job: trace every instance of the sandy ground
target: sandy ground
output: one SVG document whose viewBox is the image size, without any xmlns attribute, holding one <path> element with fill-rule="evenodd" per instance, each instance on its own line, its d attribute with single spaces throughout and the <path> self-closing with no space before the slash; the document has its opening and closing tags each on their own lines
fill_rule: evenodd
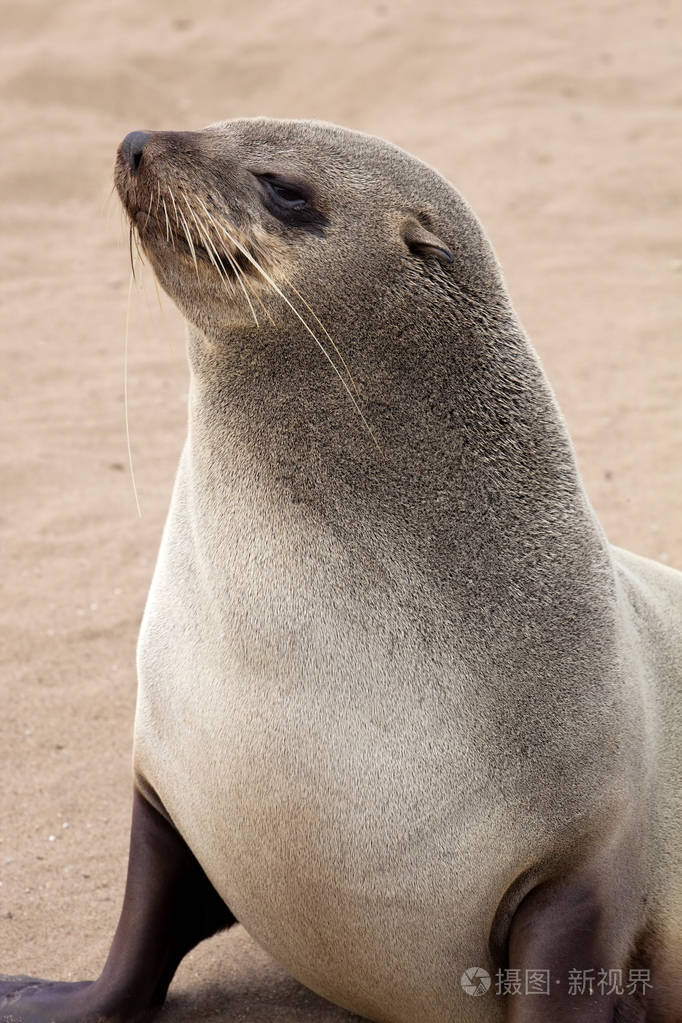
<svg viewBox="0 0 682 1023">
<path fill-rule="evenodd" d="M 68 979 L 94 976 L 104 960 L 119 908 L 127 855 L 135 641 L 183 435 L 187 384 L 181 318 L 166 299 L 160 316 L 149 270 L 131 305 L 129 399 L 133 452 L 144 517 L 137 519 L 128 473 L 123 418 L 123 350 L 128 284 L 127 245 L 115 196 L 108 198 L 115 147 L 134 128 L 194 128 L 225 117 L 259 114 L 320 117 L 386 136 L 439 167 L 464 192 L 485 223 L 505 269 L 511 294 L 548 371 L 571 429 L 588 490 L 612 541 L 682 568 L 682 530 L 676 502 L 682 488 L 678 443 L 681 415 L 682 263 L 682 19 L 680 5 L 660 0 L 637 3 L 488 0 L 483 4 L 315 3 L 310 0 L 222 4 L 3 0 L 0 69 L 2 126 L 1 189 L 4 430 L 1 443 L 4 582 L 0 737 L 0 969 Z M 180 968 L 166 1020 L 333 1020 L 346 1015 L 302 991 L 238 930 L 199 947 Z"/>
</svg>

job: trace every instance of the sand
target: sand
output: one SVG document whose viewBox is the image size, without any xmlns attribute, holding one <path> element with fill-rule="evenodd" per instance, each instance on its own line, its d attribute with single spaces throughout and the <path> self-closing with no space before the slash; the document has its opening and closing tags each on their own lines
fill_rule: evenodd
<svg viewBox="0 0 682 1023">
<path fill-rule="evenodd" d="M 127 242 L 115 196 L 109 198 L 114 150 L 125 133 L 134 128 L 193 128 L 231 116 L 259 114 L 320 117 L 385 136 L 434 164 L 456 183 L 480 215 L 502 261 L 514 302 L 544 362 L 571 429 L 588 491 L 612 542 L 682 567 L 682 528 L 676 505 L 682 486 L 679 452 L 682 253 L 681 10 L 671 2 L 487 2 L 482 4 L 273 2 L 218 4 L 4 1 L 0 65 L 2 127 L 0 247 L 3 333 L 2 533 L 4 572 L 0 749 L 0 970 L 66 979 L 95 976 L 103 962 L 116 921 L 125 874 L 130 802 L 131 729 L 135 697 L 135 641 L 183 435 L 187 386 L 182 321 L 167 299 L 160 314 L 149 270 L 131 296 L 129 406 L 133 456 L 144 517 L 137 516 L 128 473 L 123 413 L 123 356 L 128 286 Z M 181 965 L 166 1020 L 333 1020 L 345 1015 L 298 988 L 239 930 L 202 945 Z"/>
</svg>

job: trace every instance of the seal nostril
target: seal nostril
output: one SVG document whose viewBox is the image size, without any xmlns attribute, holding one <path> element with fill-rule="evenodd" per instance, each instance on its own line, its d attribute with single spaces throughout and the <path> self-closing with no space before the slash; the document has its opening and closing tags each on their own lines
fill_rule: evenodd
<svg viewBox="0 0 682 1023">
<path fill-rule="evenodd" d="M 133 131 L 126 136 L 121 144 L 121 153 L 133 174 L 137 172 L 142 158 L 144 148 L 150 137 L 150 133 L 143 131 Z"/>
</svg>

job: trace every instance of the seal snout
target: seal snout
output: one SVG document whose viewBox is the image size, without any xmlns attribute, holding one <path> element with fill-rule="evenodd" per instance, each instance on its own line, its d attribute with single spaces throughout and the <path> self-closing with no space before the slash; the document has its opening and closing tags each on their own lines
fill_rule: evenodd
<svg viewBox="0 0 682 1023">
<path fill-rule="evenodd" d="M 148 132 L 138 130 L 133 131 L 126 135 L 121 144 L 120 149 L 120 153 L 132 174 L 136 173 L 141 163 L 144 147 L 152 135 Z"/>
</svg>

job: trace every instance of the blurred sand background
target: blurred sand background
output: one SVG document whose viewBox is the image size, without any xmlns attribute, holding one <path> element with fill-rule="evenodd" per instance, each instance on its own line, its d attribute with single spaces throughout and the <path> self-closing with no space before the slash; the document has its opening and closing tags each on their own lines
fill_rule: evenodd
<svg viewBox="0 0 682 1023">
<path fill-rule="evenodd" d="M 128 474 L 123 413 L 123 351 L 129 274 L 126 236 L 115 195 L 108 199 L 115 148 L 129 129 L 193 128 L 238 115 L 314 116 L 385 136 L 432 163 L 456 183 L 481 217 L 501 259 L 514 302 L 544 362 L 572 432 L 588 490 L 612 542 L 682 567 L 680 424 L 682 307 L 682 8 L 672 0 L 640 2 L 496 0 L 475 4 L 372 2 L 204 3 L 2 0 L 0 48 L 2 151 L 0 162 L 3 394 L 2 473 L 3 617 L 0 734 L 0 970 L 66 979 L 95 976 L 104 960 L 118 915 L 127 859 L 135 641 L 184 431 L 187 383 L 181 318 L 166 298 L 160 315 L 149 269 L 132 296 L 128 409 L 143 518 L 137 517 Z M 166 1020 L 333 1020 L 346 1015 L 302 991 L 238 930 L 199 947 L 177 975 Z"/>
</svg>

